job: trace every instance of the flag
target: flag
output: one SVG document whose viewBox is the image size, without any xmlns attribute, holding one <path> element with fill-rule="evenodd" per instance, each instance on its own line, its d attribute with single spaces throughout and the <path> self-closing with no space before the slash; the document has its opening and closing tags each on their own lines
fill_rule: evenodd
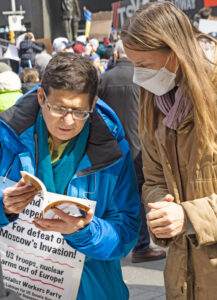
<svg viewBox="0 0 217 300">
<path fill-rule="evenodd" d="M 83 7 L 84 12 L 85 26 L 85 36 L 88 38 L 89 37 L 91 24 L 92 14 L 86 7 Z"/>
</svg>

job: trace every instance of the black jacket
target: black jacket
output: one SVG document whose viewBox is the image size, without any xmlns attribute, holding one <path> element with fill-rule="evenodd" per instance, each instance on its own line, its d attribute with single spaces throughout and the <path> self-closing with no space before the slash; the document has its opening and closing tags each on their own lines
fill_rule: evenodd
<svg viewBox="0 0 217 300">
<path fill-rule="evenodd" d="M 35 64 L 35 53 L 36 51 L 41 52 L 42 50 L 43 49 L 31 40 L 25 40 L 20 43 L 20 45 L 19 56 L 21 60 L 21 64 L 23 67 L 28 66 L 28 61 L 30 60 L 33 67 Z"/>
<path fill-rule="evenodd" d="M 116 64 L 114 68 L 102 74 L 100 78 L 100 86 L 98 96 L 108 104 L 115 112 L 118 116 L 123 126 L 125 132 L 126 138 L 129 143 L 131 150 L 133 158 L 137 176 L 139 187 L 139 189 L 144 182 L 144 179 L 142 169 L 142 165 L 141 150 L 139 138 L 138 133 L 138 114 L 139 92 L 139 87 L 133 83 L 133 64 L 129 60 L 125 59 L 119 59 Z"/>
<path fill-rule="evenodd" d="M 38 85 L 39 85 L 39 82 L 35 83 L 36 82 L 28 82 L 26 83 L 22 83 L 21 89 L 23 94 L 24 94 L 31 90 Z"/>
</svg>

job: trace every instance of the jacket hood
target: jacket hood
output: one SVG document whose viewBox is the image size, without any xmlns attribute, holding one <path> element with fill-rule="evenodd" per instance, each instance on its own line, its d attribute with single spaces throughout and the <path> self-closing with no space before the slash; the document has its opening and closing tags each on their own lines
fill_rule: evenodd
<svg viewBox="0 0 217 300">
<path fill-rule="evenodd" d="M 86 151 L 88 157 L 91 164 L 88 168 L 80 173 L 80 175 L 88 174 L 104 168 L 118 161 L 123 155 L 118 143 L 124 138 L 124 132 L 121 124 L 117 116 L 108 105 L 106 105 L 103 101 L 99 99 L 90 118 L 90 131 Z M 19 140 L 19 136 L 22 135 L 22 139 L 33 139 L 33 137 L 29 137 L 29 133 L 28 129 L 34 127 L 35 122 L 40 108 L 37 98 L 37 87 L 25 95 L 13 106 L 0 114 L 0 120 L 2 120 L 4 125 L 8 128 L 8 130 L 13 132 L 13 136 L 9 133 L 11 139 L 14 135 L 18 137 L 14 141 L 16 144 Z M 20 140 L 21 145 L 22 147 L 22 142 Z"/>
<path fill-rule="evenodd" d="M 114 111 L 112 110 L 110 106 L 109 106 L 103 101 L 99 98 L 98 99 L 96 104 L 96 108 L 99 112 L 102 118 L 115 138 L 115 139 L 119 141 L 123 139 L 125 136 L 125 134 L 121 123 L 118 117 Z"/>
<path fill-rule="evenodd" d="M 21 89 L 23 93 L 24 94 L 28 92 L 40 84 L 37 82 L 38 83 L 34 82 L 28 82 L 26 83 L 22 83 Z"/>
</svg>

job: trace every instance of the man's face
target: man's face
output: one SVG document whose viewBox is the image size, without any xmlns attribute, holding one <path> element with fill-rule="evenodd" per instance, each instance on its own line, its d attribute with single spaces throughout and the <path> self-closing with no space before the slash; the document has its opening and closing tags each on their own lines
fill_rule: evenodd
<svg viewBox="0 0 217 300">
<path fill-rule="evenodd" d="M 89 94 L 78 94 L 68 90 L 56 89 L 50 88 L 50 92 L 47 96 L 47 106 L 42 88 L 38 88 L 38 100 L 42 110 L 43 117 L 47 127 L 49 133 L 53 140 L 54 150 L 57 150 L 58 146 L 67 141 L 78 135 L 82 130 L 87 120 L 79 120 L 73 119 L 72 113 L 68 113 L 64 116 L 53 116 L 51 111 L 49 110 L 48 105 L 62 107 L 62 108 L 71 109 L 78 111 L 90 111 L 92 107 L 90 105 Z"/>
</svg>

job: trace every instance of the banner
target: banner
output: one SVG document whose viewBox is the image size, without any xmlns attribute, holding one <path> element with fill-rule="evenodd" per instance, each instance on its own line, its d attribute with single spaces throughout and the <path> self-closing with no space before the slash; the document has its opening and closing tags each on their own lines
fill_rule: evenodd
<svg viewBox="0 0 217 300">
<path fill-rule="evenodd" d="M 126 19 L 131 17 L 141 6 L 154 1 L 152 0 L 124 0 L 122 1 L 113 2 L 112 5 L 112 9 L 114 18 L 113 19 L 113 28 L 117 30 L 117 29 L 122 27 Z M 170 0 L 171 4 L 172 3 L 187 13 L 187 12 L 191 12 L 193 16 L 194 12 L 196 14 L 197 6 L 196 0 Z M 209 1 L 215 1 L 216 3 L 216 0 L 206 0 Z M 161 2 L 164 0 L 159 0 L 157 1 Z"/>
<path fill-rule="evenodd" d="M 111 31 L 112 22 L 113 16 L 113 12 L 111 11 L 102 11 L 104 12 L 100 12 L 94 13 L 92 15 L 92 19 L 90 31 L 90 38 L 94 38 L 98 40 L 99 41 L 103 41 L 105 37 L 108 38 L 109 38 Z"/>
<path fill-rule="evenodd" d="M 217 6 L 217 0 L 204 0 L 204 7 L 213 7 Z"/>
</svg>

